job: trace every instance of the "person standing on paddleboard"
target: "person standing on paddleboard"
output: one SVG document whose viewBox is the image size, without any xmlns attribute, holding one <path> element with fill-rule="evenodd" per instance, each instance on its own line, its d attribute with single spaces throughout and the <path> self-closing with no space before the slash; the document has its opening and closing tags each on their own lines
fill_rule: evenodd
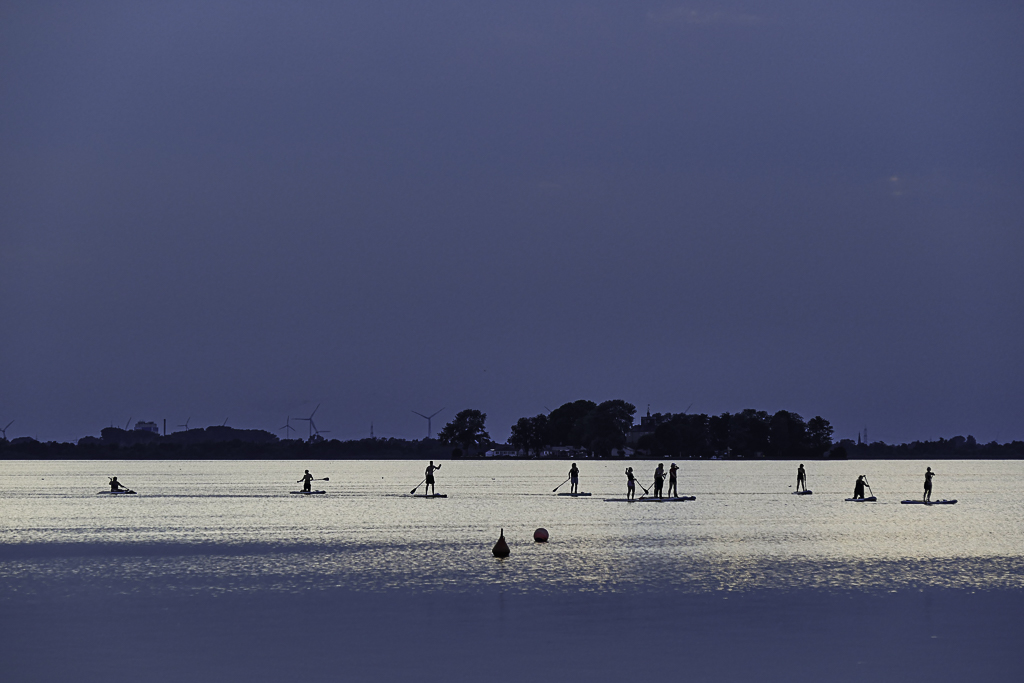
<svg viewBox="0 0 1024 683">
<path fill-rule="evenodd" d="M 802 486 L 802 490 L 806 491 L 806 474 L 805 469 L 803 464 L 800 464 L 798 468 L 797 477 L 797 486 L 795 490 L 800 491 Z"/>
<path fill-rule="evenodd" d="M 654 497 L 661 498 L 663 497 L 663 483 L 665 475 L 663 463 L 659 463 L 654 473 Z"/>
<path fill-rule="evenodd" d="M 303 492 L 311 492 L 311 481 L 314 479 L 307 468 L 303 477 L 299 480 L 297 480 L 297 483 L 303 483 Z"/>
<path fill-rule="evenodd" d="M 854 499 L 865 499 L 865 475 L 860 475 L 856 481 L 853 496 Z"/>
<path fill-rule="evenodd" d="M 122 490 L 128 491 L 129 489 L 123 486 L 118 480 L 116 476 L 111 477 L 109 481 L 111 492 L 116 492 Z"/>
<path fill-rule="evenodd" d="M 570 493 L 578 493 L 579 473 L 579 469 L 574 461 L 568 474 L 570 482 Z"/>
<path fill-rule="evenodd" d="M 436 487 L 433 472 L 440 469 L 441 465 L 434 466 L 433 461 L 430 461 L 430 463 L 425 470 L 425 481 L 426 485 L 425 490 L 425 496 L 429 491 L 433 486 L 433 491 L 436 495 Z"/>
<path fill-rule="evenodd" d="M 627 500 L 631 500 L 635 498 L 635 479 L 632 467 L 626 467 L 625 474 L 627 478 Z"/>
<path fill-rule="evenodd" d="M 923 500 L 927 502 L 931 502 L 932 484 L 932 478 L 935 476 L 930 467 L 928 467 L 925 475 Z"/>
<path fill-rule="evenodd" d="M 669 480 L 668 495 L 678 497 L 677 480 L 677 475 L 678 467 L 676 463 L 672 463 L 669 470 Z"/>
</svg>

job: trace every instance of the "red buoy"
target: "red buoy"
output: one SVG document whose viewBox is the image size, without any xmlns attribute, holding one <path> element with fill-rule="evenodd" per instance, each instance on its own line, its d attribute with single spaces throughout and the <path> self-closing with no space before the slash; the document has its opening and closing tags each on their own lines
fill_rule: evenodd
<svg viewBox="0 0 1024 683">
<path fill-rule="evenodd" d="M 501 558 L 509 557 L 510 553 L 510 549 L 504 537 L 502 528 L 500 536 L 492 550 L 493 556 Z"/>
<path fill-rule="evenodd" d="M 549 538 L 549 534 L 547 530 L 543 528 L 539 528 L 535 530 L 533 537 L 535 541 L 539 543 L 547 542 Z"/>
</svg>

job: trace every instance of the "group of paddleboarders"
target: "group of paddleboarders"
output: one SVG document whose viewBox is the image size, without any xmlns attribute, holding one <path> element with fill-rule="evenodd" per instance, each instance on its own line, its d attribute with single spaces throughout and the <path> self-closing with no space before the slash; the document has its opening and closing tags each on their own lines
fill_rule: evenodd
<svg viewBox="0 0 1024 683">
<path fill-rule="evenodd" d="M 663 484 L 666 474 L 663 463 L 659 463 L 654 472 L 653 498 L 663 498 Z M 668 472 L 668 497 L 678 497 L 677 474 L 679 468 L 676 463 L 672 463 Z M 434 472 L 441 468 L 440 464 L 435 466 L 432 460 L 425 470 L 425 494 L 431 491 L 436 494 Z M 635 500 L 636 477 L 632 467 L 626 467 L 625 474 L 627 481 L 627 500 Z M 570 493 L 578 494 L 580 469 L 573 461 L 569 471 Z M 935 474 L 929 466 L 925 474 L 923 502 L 931 502 L 932 480 Z M 861 474 L 856 480 L 852 499 L 865 499 L 866 475 Z M 806 484 L 806 471 L 802 462 L 797 469 L 797 490 L 807 491 Z M 296 483 L 303 483 L 303 492 L 311 492 L 311 483 L 314 479 L 308 468 Z M 129 491 L 129 489 L 119 482 L 116 476 L 109 477 L 110 492 Z"/>
<path fill-rule="evenodd" d="M 664 469 L 664 463 L 659 463 L 654 471 L 653 498 L 664 498 L 663 486 L 666 473 Z M 677 473 L 679 469 L 676 463 L 672 463 L 669 469 L 668 476 L 669 483 L 668 490 L 668 497 L 679 497 L 677 482 Z M 631 500 L 635 499 L 636 476 L 633 471 L 633 467 L 627 467 L 625 471 L 625 475 L 627 479 L 627 500 Z"/>
</svg>

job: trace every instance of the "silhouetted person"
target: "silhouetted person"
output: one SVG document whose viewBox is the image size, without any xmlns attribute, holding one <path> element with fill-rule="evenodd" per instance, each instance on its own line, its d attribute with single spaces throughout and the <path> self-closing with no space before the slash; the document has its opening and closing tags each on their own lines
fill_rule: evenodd
<svg viewBox="0 0 1024 683">
<path fill-rule="evenodd" d="M 570 493 L 578 493 L 579 469 L 574 461 L 569 472 L 570 488 Z"/>
<path fill-rule="evenodd" d="M 625 474 L 627 478 L 627 500 L 631 500 L 635 498 L 635 479 L 632 467 L 626 467 Z"/>
<path fill-rule="evenodd" d="M 110 478 L 110 486 L 111 492 L 116 492 L 122 490 L 126 491 L 129 490 L 128 488 L 123 486 L 118 480 L 116 476 Z"/>
<path fill-rule="evenodd" d="M 802 490 L 806 491 L 806 474 L 805 469 L 803 464 L 800 464 L 798 468 L 797 477 L 797 486 L 795 490 L 800 491 L 802 486 Z"/>
<path fill-rule="evenodd" d="M 677 476 L 678 466 L 674 463 L 672 463 L 669 470 L 669 480 L 668 495 L 678 497 L 677 482 Z"/>
<path fill-rule="evenodd" d="M 659 463 L 654 473 L 654 496 L 658 498 L 663 498 L 663 484 L 665 473 L 663 463 Z"/>
<path fill-rule="evenodd" d="M 860 475 L 856 481 L 853 496 L 853 498 L 858 499 L 865 499 L 865 475 Z"/>
<path fill-rule="evenodd" d="M 935 476 L 930 467 L 928 467 L 925 474 L 924 489 L 924 493 L 923 500 L 930 502 L 931 498 L 932 488 L 932 478 Z"/>
<path fill-rule="evenodd" d="M 425 481 L 426 485 L 425 490 L 425 496 L 433 486 L 433 491 L 436 495 L 436 487 L 433 472 L 440 469 L 441 465 L 434 466 L 433 461 L 430 461 L 430 463 L 425 470 Z"/>
<path fill-rule="evenodd" d="M 301 479 L 296 482 L 299 483 L 303 483 L 303 492 L 311 492 L 311 483 L 313 478 L 308 469 L 305 472 L 305 473 Z"/>
</svg>

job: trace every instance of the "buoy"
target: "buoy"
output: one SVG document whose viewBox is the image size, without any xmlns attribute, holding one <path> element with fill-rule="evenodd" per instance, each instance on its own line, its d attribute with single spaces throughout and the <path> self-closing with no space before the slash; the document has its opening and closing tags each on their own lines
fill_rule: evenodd
<svg viewBox="0 0 1024 683">
<path fill-rule="evenodd" d="M 492 552 L 495 557 L 504 558 L 510 556 L 510 549 L 504 537 L 502 528 L 500 536 L 493 548 Z"/>
<path fill-rule="evenodd" d="M 540 543 L 547 542 L 549 538 L 549 534 L 547 530 L 543 528 L 539 528 L 535 530 L 533 537 L 536 542 Z"/>
</svg>

